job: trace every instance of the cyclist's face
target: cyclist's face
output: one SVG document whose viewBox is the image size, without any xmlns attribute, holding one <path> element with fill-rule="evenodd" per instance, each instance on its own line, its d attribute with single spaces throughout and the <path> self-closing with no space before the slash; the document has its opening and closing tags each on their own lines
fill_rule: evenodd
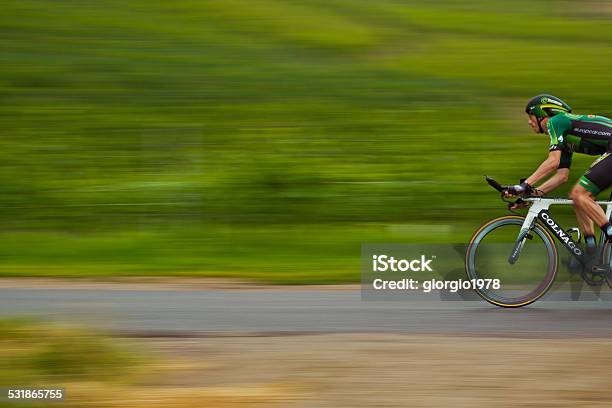
<svg viewBox="0 0 612 408">
<path fill-rule="evenodd" d="M 541 133 L 538 125 L 537 118 L 533 115 L 529 115 L 529 124 L 536 134 L 537 133 Z"/>
</svg>

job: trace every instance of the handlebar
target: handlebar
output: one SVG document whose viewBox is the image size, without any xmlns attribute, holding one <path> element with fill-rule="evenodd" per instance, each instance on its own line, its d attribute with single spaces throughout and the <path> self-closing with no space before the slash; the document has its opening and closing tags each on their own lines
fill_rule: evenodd
<svg viewBox="0 0 612 408">
<path fill-rule="evenodd" d="M 495 189 L 500 192 L 503 192 L 504 188 L 504 186 L 503 186 L 492 178 L 488 176 L 485 175 L 485 178 L 488 184 Z"/>
<path fill-rule="evenodd" d="M 508 203 L 508 209 L 513 212 L 512 208 L 514 204 L 522 204 L 524 201 L 520 197 L 515 200 L 509 200 L 505 197 L 503 193 L 508 187 L 501 184 L 492 178 L 485 175 L 485 179 L 488 184 L 496 190 L 501 193 L 501 200 Z"/>
</svg>

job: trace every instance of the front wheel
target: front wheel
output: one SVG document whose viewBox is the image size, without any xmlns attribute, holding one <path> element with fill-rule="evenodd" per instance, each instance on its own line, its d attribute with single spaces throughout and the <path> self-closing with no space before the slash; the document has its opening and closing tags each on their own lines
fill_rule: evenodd
<svg viewBox="0 0 612 408">
<path fill-rule="evenodd" d="M 470 241 L 466 255 L 466 271 L 469 279 L 483 279 L 479 282 L 492 282 L 492 284 L 475 287 L 476 292 L 485 300 L 495 305 L 503 307 L 519 307 L 527 305 L 542 297 L 549 289 L 554 281 L 558 267 L 558 254 L 552 238 L 548 232 L 536 222 L 528 232 L 521 234 L 522 228 L 525 218 L 521 216 L 506 216 L 489 221 L 477 230 Z"/>
</svg>

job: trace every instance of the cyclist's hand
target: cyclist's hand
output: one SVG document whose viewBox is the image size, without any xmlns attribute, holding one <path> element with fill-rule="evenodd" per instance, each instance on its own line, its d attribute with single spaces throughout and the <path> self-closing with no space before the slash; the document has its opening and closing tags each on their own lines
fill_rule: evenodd
<svg viewBox="0 0 612 408">
<path fill-rule="evenodd" d="M 516 202 L 509 204 L 508 207 L 511 210 L 517 210 L 521 209 L 526 208 L 529 206 L 529 202 L 523 200 L 519 198 Z"/>
<path fill-rule="evenodd" d="M 505 189 L 503 193 L 505 197 L 514 197 L 526 195 L 533 193 L 534 190 L 532 186 L 527 183 L 524 182 L 518 185 L 510 186 L 509 186 Z"/>
</svg>

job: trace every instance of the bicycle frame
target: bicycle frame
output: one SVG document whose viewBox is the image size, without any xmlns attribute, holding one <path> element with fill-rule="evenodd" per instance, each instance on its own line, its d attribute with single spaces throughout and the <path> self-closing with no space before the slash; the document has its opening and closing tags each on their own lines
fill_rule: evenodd
<svg viewBox="0 0 612 408">
<path fill-rule="evenodd" d="M 517 261 L 524 243 L 538 218 L 542 223 L 551 233 L 582 265 L 586 264 L 583 249 L 572 238 L 554 219 L 548 211 L 549 207 L 553 205 L 573 205 L 573 201 L 565 198 L 551 197 L 527 197 L 522 200 L 532 203 L 524 222 L 522 226 L 513 251 L 509 258 L 509 262 L 513 264 Z M 605 213 L 608 220 L 610 220 L 612 215 L 612 193 L 609 201 L 596 201 L 597 204 L 606 207 Z M 598 243 L 603 244 L 604 238 L 602 233 Z"/>
</svg>

